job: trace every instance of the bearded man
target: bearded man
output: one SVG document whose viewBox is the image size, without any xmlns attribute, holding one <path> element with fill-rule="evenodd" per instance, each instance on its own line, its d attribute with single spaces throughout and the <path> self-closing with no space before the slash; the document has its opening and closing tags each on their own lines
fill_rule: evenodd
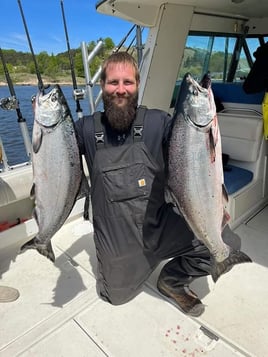
<svg viewBox="0 0 268 357">
<path fill-rule="evenodd" d="M 210 274 L 210 256 L 206 247 L 196 239 L 172 202 L 166 202 L 166 169 L 168 141 L 172 125 L 172 118 L 164 111 L 138 106 L 138 91 L 140 80 L 139 70 L 133 57 L 126 52 L 118 52 L 111 55 L 103 64 L 100 80 L 104 108 L 104 112 L 97 112 L 90 116 L 83 117 L 76 122 L 76 130 L 80 153 L 85 156 L 90 175 L 94 236 L 98 266 L 97 286 L 99 295 L 102 299 L 114 305 L 126 303 L 140 292 L 145 281 L 161 261 L 169 259 L 162 269 L 157 284 L 158 290 L 176 304 L 181 311 L 192 316 L 199 316 L 204 312 L 204 306 L 196 294 L 189 289 L 189 284 L 197 277 Z M 228 236 L 228 244 L 236 249 L 240 248 L 240 239 L 227 227 L 223 238 Z"/>
</svg>

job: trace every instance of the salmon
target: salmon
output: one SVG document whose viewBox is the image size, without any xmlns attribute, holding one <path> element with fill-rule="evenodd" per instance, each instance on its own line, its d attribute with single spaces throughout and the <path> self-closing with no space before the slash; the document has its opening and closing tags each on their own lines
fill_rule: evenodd
<svg viewBox="0 0 268 357">
<path fill-rule="evenodd" d="M 21 252 L 30 249 L 36 249 L 38 252 L 54 262 L 55 256 L 52 247 L 51 240 L 54 235 L 61 227 L 67 219 L 82 188 L 89 193 L 89 186 L 83 171 L 71 112 L 63 93 L 59 85 L 56 85 L 46 94 L 39 92 L 35 100 L 35 114 L 32 138 L 33 152 L 32 165 L 33 163 L 33 184 L 31 192 L 31 196 L 35 201 L 34 218 L 35 218 L 39 229 L 37 235 L 31 240 L 25 243 L 21 248 Z M 88 213 L 89 197 L 86 195 L 84 218 L 88 219 Z"/>
<path fill-rule="evenodd" d="M 169 143 L 168 158 L 168 184 L 180 212 L 197 238 L 207 247 L 211 255 L 211 274 L 215 283 L 223 273 L 230 270 L 235 264 L 251 262 L 251 258 L 241 251 L 234 250 L 222 241 L 222 232 L 230 217 L 225 208 L 228 195 L 224 183 L 221 140 L 211 82 L 206 79 L 206 88 L 201 87 L 192 77 L 190 73 L 186 73 L 182 82 L 178 98 L 175 106 L 173 126 Z"/>
</svg>

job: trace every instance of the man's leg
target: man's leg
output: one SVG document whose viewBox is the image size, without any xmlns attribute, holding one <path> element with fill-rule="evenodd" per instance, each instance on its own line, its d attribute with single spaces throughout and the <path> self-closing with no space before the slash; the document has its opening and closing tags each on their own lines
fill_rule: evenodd
<svg viewBox="0 0 268 357">
<path fill-rule="evenodd" d="M 175 301 L 183 312 L 192 316 L 200 316 L 204 311 L 204 306 L 199 298 L 193 291 L 189 289 L 189 284 L 196 278 L 210 274 L 210 254 L 208 250 L 201 242 L 196 239 L 192 240 L 192 248 L 180 256 L 173 259 L 166 264 L 161 271 L 158 281 L 157 286 L 161 293 Z M 241 246 L 241 240 L 239 236 L 232 232 L 228 226 L 226 226 L 223 232 L 223 240 L 235 250 L 239 250 Z"/>
<path fill-rule="evenodd" d="M 182 255 L 171 260 L 163 267 L 160 273 L 157 284 L 158 290 L 164 295 L 171 298 L 179 307 L 184 313 L 197 317 L 201 315 L 204 311 L 204 306 L 199 298 L 193 291 L 189 289 L 189 285 L 195 278 L 208 275 L 210 270 L 210 255 L 208 249 L 202 244 L 198 240 L 194 240 L 192 249 Z"/>
</svg>

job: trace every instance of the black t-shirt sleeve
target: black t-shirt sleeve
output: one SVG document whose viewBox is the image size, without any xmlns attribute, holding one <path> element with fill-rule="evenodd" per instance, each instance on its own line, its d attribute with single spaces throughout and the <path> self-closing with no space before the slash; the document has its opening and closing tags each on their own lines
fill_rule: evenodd
<svg viewBox="0 0 268 357">
<path fill-rule="evenodd" d="M 144 142 L 150 151 L 153 156 L 162 166 L 166 159 L 165 157 L 172 123 L 172 119 L 170 115 L 163 111 L 156 109 L 149 109 L 144 123 L 144 131 L 143 138 Z"/>
</svg>

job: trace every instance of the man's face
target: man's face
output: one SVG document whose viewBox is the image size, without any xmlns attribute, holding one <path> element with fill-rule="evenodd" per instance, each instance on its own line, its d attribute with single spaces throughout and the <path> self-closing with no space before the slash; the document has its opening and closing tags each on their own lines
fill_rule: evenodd
<svg viewBox="0 0 268 357">
<path fill-rule="evenodd" d="M 120 131 L 124 131 L 128 129 L 134 119 L 138 100 L 138 86 L 140 84 L 136 81 L 134 68 L 131 64 L 125 63 L 111 63 L 107 66 L 106 73 L 106 81 L 101 83 L 103 94 L 103 102 L 105 111 L 111 126 Z"/>
</svg>

